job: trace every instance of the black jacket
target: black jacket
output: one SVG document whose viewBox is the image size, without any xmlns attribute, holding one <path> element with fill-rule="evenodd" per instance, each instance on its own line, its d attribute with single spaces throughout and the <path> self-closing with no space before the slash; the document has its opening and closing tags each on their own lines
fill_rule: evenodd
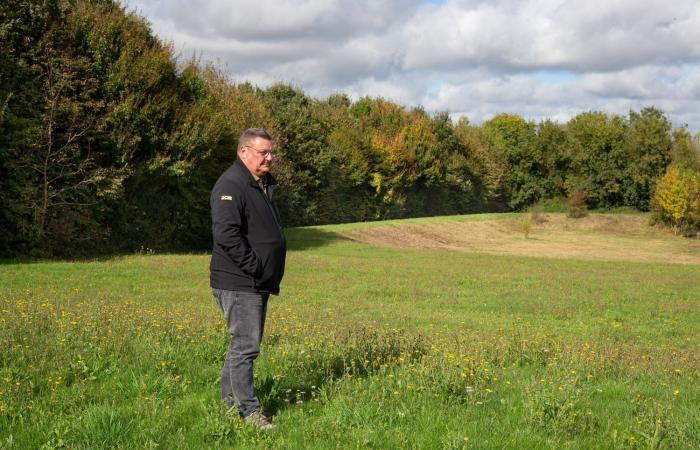
<svg viewBox="0 0 700 450">
<path fill-rule="evenodd" d="M 210 268 L 211 287 L 228 290 L 279 293 L 279 288 L 284 272 L 286 249 L 286 241 L 282 228 L 279 212 L 273 198 L 273 193 L 278 184 L 270 174 L 264 175 L 268 185 L 269 200 L 249 171 L 238 158 L 219 178 L 212 190 L 210 200 L 212 219 L 213 247 Z"/>
</svg>

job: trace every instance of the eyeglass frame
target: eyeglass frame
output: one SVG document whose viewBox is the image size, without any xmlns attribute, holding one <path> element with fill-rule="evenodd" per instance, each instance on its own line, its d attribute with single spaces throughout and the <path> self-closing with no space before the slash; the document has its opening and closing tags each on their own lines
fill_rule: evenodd
<svg viewBox="0 0 700 450">
<path fill-rule="evenodd" d="M 275 153 L 273 149 L 267 150 L 261 150 L 255 147 L 254 147 L 247 145 L 242 146 L 248 148 L 249 148 L 255 151 L 256 153 L 264 158 L 266 158 L 269 156 L 273 158 L 275 157 Z"/>
</svg>

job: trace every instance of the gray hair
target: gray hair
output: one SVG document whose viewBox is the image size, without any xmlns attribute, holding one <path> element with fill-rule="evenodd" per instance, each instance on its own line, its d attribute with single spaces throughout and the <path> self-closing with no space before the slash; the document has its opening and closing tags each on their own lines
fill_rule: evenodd
<svg viewBox="0 0 700 450">
<path fill-rule="evenodd" d="M 256 138 L 260 138 L 269 141 L 273 140 L 271 136 L 262 128 L 248 128 L 240 135 L 237 149 L 239 150 L 245 146 L 250 145 L 251 141 L 255 140 Z"/>
</svg>

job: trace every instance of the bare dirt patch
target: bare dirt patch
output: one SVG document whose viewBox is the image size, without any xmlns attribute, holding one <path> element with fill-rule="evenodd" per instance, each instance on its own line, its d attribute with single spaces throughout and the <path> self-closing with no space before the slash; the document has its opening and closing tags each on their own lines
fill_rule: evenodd
<svg viewBox="0 0 700 450">
<path fill-rule="evenodd" d="M 547 214 L 545 223 L 531 225 L 529 238 L 525 238 L 523 231 L 525 216 L 502 219 L 475 221 L 427 221 L 423 223 L 399 223 L 341 233 L 349 239 L 374 245 L 400 248 L 435 249 L 541 257 L 610 260 L 619 260 L 700 264 L 700 240 L 679 237 L 666 230 L 649 226 L 645 217 L 617 215 L 593 215 L 580 219 L 571 219 L 562 214 Z"/>
</svg>

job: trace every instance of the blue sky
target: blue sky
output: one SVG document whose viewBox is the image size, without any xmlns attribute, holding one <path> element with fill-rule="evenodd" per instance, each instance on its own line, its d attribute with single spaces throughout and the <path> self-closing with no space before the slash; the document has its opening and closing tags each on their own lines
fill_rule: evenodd
<svg viewBox="0 0 700 450">
<path fill-rule="evenodd" d="M 665 111 L 676 127 L 687 123 L 693 132 L 700 130 L 700 2 L 694 0 L 590 0 L 585 2 L 565 0 L 233 0 L 127 0 L 125 5 L 148 19 L 158 37 L 172 42 L 184 59 L 193 55 L 221 66 L 236 81 L 249 81 L 262 87 L 277 82 L 289 82 L 320 98 L 341 91 L 353 97 L 380 96 L 408 106 L 421 105 L 429 111 L 447 111 L 454 117 L 465 116 L 475 124 L 507 111 L 534 120 L 550 118 L 563 122 L 582 111 L 598 110 L 622 115 L 652 104 Z"/>
</svg>

